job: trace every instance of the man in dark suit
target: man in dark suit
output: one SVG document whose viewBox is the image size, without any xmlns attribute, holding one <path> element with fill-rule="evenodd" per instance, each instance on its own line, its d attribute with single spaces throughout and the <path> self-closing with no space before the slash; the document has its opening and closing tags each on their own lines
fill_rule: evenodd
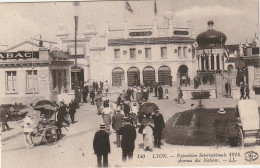
<svg viewBox="0 0 260 168">
<path fill-rule="evenodd" d="M 122 135 L 122 140 L 121 144 L 122 150 L 122 161 L 124 161 L 125 162 L 128 155 L 128 159 L 131 160 L 133 157 L 133 153 L 135 146 L 136 132 L 135 127 L 130 124 L 130 119 L 127 117 L 124 118 L 124 119 L 126 122 L 126 124 L 122 127 L 119 129 L 118 134 L 121 135 Z"/>
<path fill-rule="evenodd" d="M 119 130 L 122 126 L 122 120 L 124 116 L 125 115 L 121 114 L 121 110 L 118 106 L 117 111 L 117 112 L 114 116 L 113 114 L 112 121 L 112 128 L 116 131 L 117 147 L 120 147 L 121 145 L 120 139 L 120 135 L 118 133 Z"/>
<path fill-rule="evenodd" d="M 160 84 L 158 88 L 159 95 L 159 99 L 163 99 L 163 89 Z"/>
<path fill-rule="evenodd" d="M 154 133 L 154 138 L 155 142 L 154 147 L 156 147 L 160 148 L 161 144 L 161 133 L 162 131 L 165 127 L 164 118 L 163 120 L 163 115 L 159 113 L 159 110 L 156 110 L 155 114 L 152 117 L 152 118 L 154 122 L 154 130 L 153 135 Z"/>
<path fill-rule="evenodd" d="M 74 124 L 74 120 L 76 111 L 76 105 L 74 101 L 72 99 L 71 102 L 69 105 L 69 112 L 72 124 L 73 122 Z"/>
<path fill-rule="evenodd" d="M 100 130 L 96 132 L 94 137 L 93 144 L 94 152 L 97 156 L 98 167 L 102 167 L 102 163 L 101 162 L 103 156 L 103 167 L 108 167 L 108 153 L 110 153 L 110 146 L 109 137 L 109 133 L 105 131 L 106 125 L 104 124 L 100 124 Z"/>
</svg>

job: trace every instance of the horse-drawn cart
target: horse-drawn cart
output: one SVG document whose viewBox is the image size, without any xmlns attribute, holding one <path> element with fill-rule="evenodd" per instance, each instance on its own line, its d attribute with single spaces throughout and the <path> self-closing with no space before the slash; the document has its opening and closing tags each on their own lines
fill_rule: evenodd
<svg viewBox="0 0 260 168">
<path fill-rule="evenodd" d="M 259 139 L 260 138 L 259 133 L 260 129 L 259 124 L 259 119 L 260 119 L 259 115 L 258 106 L 256 100 L 239 100 L 236 107 L 236 115 L 238 118 L 238 122 L 236 127 L 237 129 L 238 146 L 244 147 L 245 146 L 251 145 L 255 145 Z"/>
</svg>

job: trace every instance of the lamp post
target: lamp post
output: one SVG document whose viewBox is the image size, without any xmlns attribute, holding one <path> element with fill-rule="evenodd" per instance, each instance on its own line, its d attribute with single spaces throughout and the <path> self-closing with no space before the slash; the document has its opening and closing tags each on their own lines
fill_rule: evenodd
<svg viewBox="0 0 260 168">
<path fill-rule="evenodd" d="M 75 10 L 75 14 L 74 18 L 75 22 L 75 78 L 74 85 L 75 97 L 74 101 L 77 107 L 79 106 L 79 89 L 78 76 L 77 72 L 78 74 L 77 67 L 77 39 L 78 23 L 78 19 L 79 17 L 77 13 L 77 6 L 79 6 L 79 2 L 74 2 Z"/>
</svg>

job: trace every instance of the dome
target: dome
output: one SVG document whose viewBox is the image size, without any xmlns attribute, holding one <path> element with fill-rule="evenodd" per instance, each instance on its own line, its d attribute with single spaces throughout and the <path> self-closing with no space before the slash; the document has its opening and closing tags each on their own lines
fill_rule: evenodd
<svg viewBox="0 0 260 168">
<path fill-rule="evenodd" d="M 213 29 L 214 23 L 213 21 L 209 21 L 208 24 L 209 28 L 208 30 L 204 32 L 199 34 L 196 39 L 197 43 L 198 43 L 198 47 L 202 49 L 213 48 L 219 48 L 223 46 L 224 46 L 225 42 L 227 38 L 225 34 L 221 32 L 217 31 L 216 31 Z"/>
</svg>

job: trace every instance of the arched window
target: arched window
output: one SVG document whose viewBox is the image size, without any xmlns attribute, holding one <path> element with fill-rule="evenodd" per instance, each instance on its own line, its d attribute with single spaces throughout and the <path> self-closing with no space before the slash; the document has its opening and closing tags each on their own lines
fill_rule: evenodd
<svg viewBox="0 0 260 168">
<path fill-rule="evenodd" d="M 158 80 L 160 85 L 170 85 L 170 81 L 172 77 L 171 74 L 171 69 L 167 66 L 161 66 L 158 71 Z"/>
<path fill-rule="evenodd" d="M 116 68 L 114 68 L 112 72 L 112 86 L 122 86 L 122 81 L 124 78 L 124 70 L 122 68 L 118 67 Z"/>
<path fill-rule="evenodd" d="M 128 86 L 140 85 L 140 72 L 138 68 L 136 67 L 133 67 L 129 68 L 127 72 Z"/>
<path fill-rule="evenodd" d="M 153 67 L 149 66 L 147 68 L 146 66 L 143 70 L 143 80 L 144 84 L 149 85 L 153 84 L 155 81 L 155 71 Z"/>
</svg>

